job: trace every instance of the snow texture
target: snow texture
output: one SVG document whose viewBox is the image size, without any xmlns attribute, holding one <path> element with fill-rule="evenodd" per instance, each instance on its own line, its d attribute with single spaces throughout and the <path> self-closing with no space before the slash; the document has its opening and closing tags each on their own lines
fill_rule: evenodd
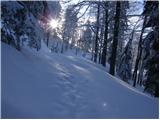
<svg viewBox="0 0 160 120">
<path fill-rule="evenodd" d="M 106 69 L 88 60 L 78 57 L 59 54 L 47 52 L 47 48 L 43 42 L 42 45 L 42 50 L 39 52 L 34 51 L 24 48 L 20 53 L 13 48 L 1 42 L 2 46 L 2 118 L 158 118 L 158 99 L 149 97 L 145 94 L 138 91 L 130 86 L 126 83 L 121 80 L 110 75 L 106 71 Z"/>
</svg>

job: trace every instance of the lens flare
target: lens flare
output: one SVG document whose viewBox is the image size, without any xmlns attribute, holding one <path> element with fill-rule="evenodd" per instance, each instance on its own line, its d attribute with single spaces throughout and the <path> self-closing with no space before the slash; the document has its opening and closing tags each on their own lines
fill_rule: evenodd
<svg viewBox="0 0 160 120">
<path fill-rule="evenodd" d="M 55 29 L 58 25 L 58 21 L 54 20 L 56 19 L 51 19 L 49 22 L 50 27 L 53 29 Z"/>
</svg>

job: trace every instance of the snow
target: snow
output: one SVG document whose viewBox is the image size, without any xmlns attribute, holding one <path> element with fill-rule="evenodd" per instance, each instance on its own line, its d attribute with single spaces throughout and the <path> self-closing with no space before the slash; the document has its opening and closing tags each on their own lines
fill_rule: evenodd
<svg viewBox="0 0 160 120">
<path fill-rule="evenodd" d="M 2 118 L 158 118 L 158 99 L 149 96 L 135 89 L 119 79 L 112 76 L 107 73 L 105 68 L 101 67 L 101 66 L 83 58 L 69 55 L 59 54 L 47 52 L 48 49 L 43 42 L 42 45 L 42 50 L 39 52 L 23 49 L 20 53 L 13 48 L 1 42 L 2 46 Z"/>
<path fill-rule="evenodd" d="M 40 50 L 41 54 L 46 54 L 50 52 L 49 48 L 47 47 L 43 41 L 42 39 L 41 41 L 41 49 Z"/>
<path fill-rule="evenodd" d="M 42 28 L 41 28 L 39 23 L 38 23 L 36 18 L 35 18 L 33 14 L 29 13 L 28 12 L 26 20 L 26 24 L 33 29 L 34 28 L 38 28 L 33 30 L 35 31 L 30 31 L 31 34 L 31 32 L 35 32 L 34 35 L 35 33 L 37 37 L 42 38 L 44 37 L 44 33 L 42 32 Z M 28 29 L 28 31 L 29 31 L 29 30 Z"/>
</svg>

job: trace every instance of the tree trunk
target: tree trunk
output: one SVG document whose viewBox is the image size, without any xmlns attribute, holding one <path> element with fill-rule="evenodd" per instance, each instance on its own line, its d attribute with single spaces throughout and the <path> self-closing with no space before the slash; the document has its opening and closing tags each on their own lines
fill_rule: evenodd
<svg viewBox="0 0 160 120">
<path fill-rule="evenodd" d="M 104 36 L 103 38 L 104 34 L 104 30 L 101 26 L 100 34 L 99 43 L 99 62 L 98 60 L 99 64 L 101 64 L 102 52 L 102 44 L 103 40 Z"/>
<path fill-rule="evenodd" d="M 100 47 L 99 54 L 99 59 L 98 57 L 99 61 L 98 59 L 99 65 L 101 62 L 101 55 L 102 57 L 101 53 L 101 49 Z"/>
<path fill-rule="evenodd" d="M 95 41 L 94 43 L 94 36 L 93 38 L 92 44 L 91 57 L 91 61 L 95 60 L 94 59 L 94 48 L 95 44 L 94 46 Z"/>
<path fill-rule="evenodd" d="M 141 85 L 141 80 L 142 82 L 144 68 L 143 67 L 143 60 L 141 58 L 139 65 L 139 71 L 138 75 L 137 79 L 138 77 L 137 84 Z"/>
<path fill-rule="evenodd" d="M 137 72 L 139 64 L 140 58 L 141 60 L 142 50 L 142 45 L 143 35 L 145 27 L 146 21 L 146 16 L 144 19 L 143 26 L 141 32 L 139 43 L 138 48 L 138 52 L 137 56 L 134 70 L 132 78 L 134 81 L 133 86 L 135 87 L 136 86 L 137 76 Z"/>
<path fill-rule="evenodd" d="M 19 35 L 15 35 L 17 36 L 16 39 L 17 39 L 16 43 L 17 41 L 16 45 L 16 49 L 19 51 L 21 51 L 20 40 L 20 39 Z"/>
<path fill-rule="evenodd" d="M 104 66 L 106 66 L 106 59 L 107 51 L 107 47 L 108 33 L 108 1 L 106 1 L 105 4 L 106 11 L 105 12 L 105 33 L 104 40 L 102 53 L 101 64 Z"/>
<path fill-rule="evenodd" d="M 100 12 L 99 14 L 100 10 L 100 3 L 98 1 L 98 5 L 97 18 L 97 25 L 96 23 L 97 27 L 96 34 L 95 43 L 95 47 L 94 60 L 95 64 L 97 62 L 97 58 L 98 50 L 98 40 L 99 26 L 99 16 Z"/>
<path fill-rule="evenodd" d="M 115 17 L 114 32 L 113 40 L 112 49 L 111 60 L 110 64 L 110 68 L 109 73 L 112 75 L 116 74 L 115 73 L 115 69 L 116 59 L 117 51 L 118 39 L 119 27 L 120 17 L 121 3 L 120 1 L 117 1 L 116 6 L 116 13 Z"/>
<path fill-rule="evenodd" d="M 49 45 L 49 35 L 50 35 L 48 31 L 47 36 L 47 48 Z"/>
<path fill-rule="evenodd" d="M 64 38 L 64 32 L 62 38 L 62 39 L 61 52 L 62 54 L 64 51 L 64 41 L 65 43 Z"/>
</svg>

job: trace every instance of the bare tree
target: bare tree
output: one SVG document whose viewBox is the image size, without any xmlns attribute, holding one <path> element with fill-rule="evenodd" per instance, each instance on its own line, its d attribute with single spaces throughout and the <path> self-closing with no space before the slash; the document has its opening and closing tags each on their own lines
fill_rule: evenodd
<svg viewBox="0 0 160 120">
<path fill-rule="evenodd" d="M 97 28 L 96 32 L 95 45 L 95 49 L 94 58 L 94 62 L 97 62 L 98 48 L 98 40 L 99 26 L 99 21 L 100 7 L 100 3 L 98 1 L 98 5 L 97 3 L 98 7 L 97 12 L 97 25 L 96 23 Z"/>
<path fill-rule="evenodd" d="M 116 13 L 115 17 L 114 32 L 113 40 L 112 49 L 111 57 L 110 68 L 109 73 L 112 75 L 116 74 L 115 73 L 115 69 L 116 59 L 117 51 L 118 39 L 119 29 L 120 17 L 121 3 L 122 2 L 118 1 L 116 3 Z"/>
<path fill-rule="evenodd" d="M 107 47 L 108 33 L 108 1 L 106 1 L 105 4 L 105 9 L 106 7 L 105 12 L 105 33 L 104 40 L 102 53 L 101 64 L 104 66 L 106 66 L 106 61 Z"/>
</svg>

